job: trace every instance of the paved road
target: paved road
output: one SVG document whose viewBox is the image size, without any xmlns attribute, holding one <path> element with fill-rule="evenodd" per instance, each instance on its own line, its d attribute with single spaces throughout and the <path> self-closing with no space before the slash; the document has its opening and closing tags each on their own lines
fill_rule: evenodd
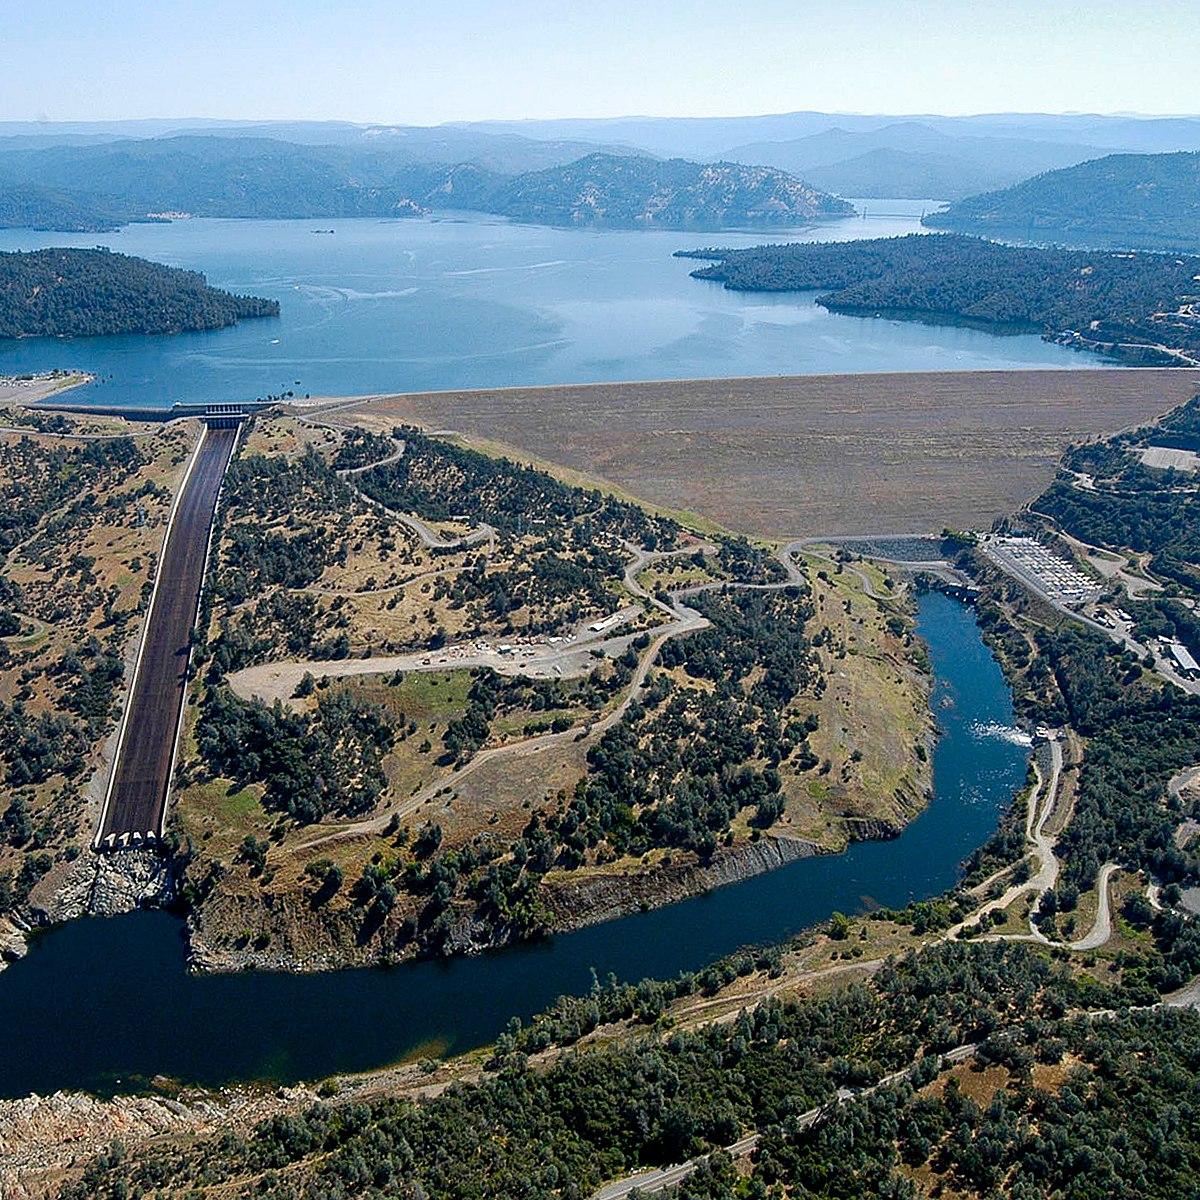
<svg viewBox="0 0 1200 1200">
<path fill-rule="evenodd" d="M 123 835 L 160 835 L 168 791 L 179 720 L 185 693 L 190 639 L 196 617 L 212 521 L 220 486 L 236 440 L 236 429 L 205 429 L 169 525 L 118 747 L 116 760 L 97 840 L 98 846 L 120 844 Z"/>
<path fill-rule="evenodd" d="M 623 1178 L 606 1185 L 594 1194 L 593 1200 L 623 1200 L 636 1190 L 645 1193 L 656 1193 L 678 1185 L 694 1172 L 699 1164 L 699 1158 L 659 1169 L 649 1169 Z M 758 1146 L 759 1134 L 752 1134 L 725 1148 L 725 1152 L 733 1158 L 741 1158 L 752 1152 Z M 806 1128 L 815 1122 L 820 1110 L 810 1110 L 795 1119 L 795 1128 Z"/>
<path fill-rule="evenodd" d="M 593 1200 L 623 1200 L 636 1190 L 645 1193 L 656 1193 L 677 1185 L 694 1172 L 706 1155 L 688 1161 L 658 1169 L 644 1170 L 611 1182 L 594 1193 Z M 834 1105 L 865 1096 L 892 1085 L 909 1076 L 917 1065 L 915 1061 L 907 1067 L 884 1076 L 875 1084 L 863 1089 L 839 1089 L 833 1102 L 827 1106 L 810 1109 L 789 1121 L 789 1127 L 794 1130 L 809 1129 Z M 739 1159 L 753 1152 L 758 1147 L 759 1134 L 753 1133 L 724 1148 L 724 1152 L 734 1159 Z M 975 1042 L 954 1049 L 939 1057 L 940 1067 L 962 1062 L 973 1056 L 978 1047 Z"/>
<path fill-rule="evenodd" d="M 1112 874 L 1118 869 L 1116 863 L 1107 862 L 1100 869 L 1097 880 L 1098 900 L 1098 909 L 1092 928 L 1085 936 L 1069 944 L 1071 949 L 1077 951 L 1086 951 L 1099 948 L 1107 943 L 1112 935 L 1112 927 L 1109 890 L 1109 884 Z"/>
</svg>

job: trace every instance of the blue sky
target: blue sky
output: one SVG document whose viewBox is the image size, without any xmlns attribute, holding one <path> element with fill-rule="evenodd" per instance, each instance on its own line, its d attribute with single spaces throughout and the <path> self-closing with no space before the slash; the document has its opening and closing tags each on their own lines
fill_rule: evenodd
<svg viewBox="0 0 1200 1200">
<path fill-rule="evenodd" d="M 822 0 L 509 0 L 427 3 L 404 0 L 7 0 L 0 7 L 0 120 L 100 119 L 165 116 L 330 118 L 424 124 L 455 119 L 623 115 L 726 115 L 811 109 L 860 112 L 1119 111 L 1194 113 L 1200 109 L 1195 83 L 1200 51 L 1199 0 L 1095 0 L 1088 4 L 1049 0 Z"/>
</svg>

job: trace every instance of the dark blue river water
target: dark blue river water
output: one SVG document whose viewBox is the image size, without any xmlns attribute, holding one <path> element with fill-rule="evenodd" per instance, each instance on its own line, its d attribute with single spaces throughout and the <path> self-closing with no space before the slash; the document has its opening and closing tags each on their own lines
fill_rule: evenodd
<svg viewBox="0 0 1200 1200">
<path fill-rule="evenodd" d="M 0 340 L 0 374 L 70 367 L 94 372 L 100 381 L 70 398 L 112 405 L 157 406 L 179 401 L 245 400 L 285 391 L 327 395 L 618 380 L 848 372 L 1103 366 L 1102 362 L 1024 334 L 1001 337 L 978 330 L 831 314 L 815 305 L 813 294 L 744 294 L 688 278 L 695 261 L 671 258 L 676 249 L 715 244 L 743 247 L 769 240 L 841 240 L 920 232 L 921 201 L 868 201 L 866 215 L 797 230 L 710 233 L 560 229 L 521 225 L 480 215 L 409 220 L 279 221 L 195 220 L 79 235 L 0 230 L 0 250 L 94 244 L 201 271 L 217 286 L 279 299 L 281 318 L 247 322 L 226 330 L 175 336 Z"/>
<path fill-rule="evenodd" d="M 895 906 L 938 893 L 954 882 L 961 860 L 987 837 L 1025 775 L 1028 752 L 1013 727 L 1011 695 L 999 668 L 980 638 L 972 610 L 937 592 L 920 598 L 917 628 L 929 647 L 935 680 L 932 704 L 942 734 L 933 757 L 934 797 L 927 810 L 893 841 L 857 843 L 842 855 L 809 859 L 691 900 L 485 957 L 305 976 L 260 973 L 192 977 L 185 972 L 181 922 L 159 911 L 75 922 L 36 937 L 26 958 L 0 974 L 0 1024 L 6 1048 L 0 1059 L 0 1095 L 15 1096 L 64 1088 L 129 1091 L 156 1074 L 212 1085 L 247 1079 L 291 1081 L 377 1067 L 413 1055 L 460 1051 L 493 1039 L 512 1015 L 529 1016 L 561 994 L 586 991 L 593 970 L 631 980 L 697 968 L 744 944 L 778 941 L 839 911 L 860 912 L 876 904 Z"/>
</svg>

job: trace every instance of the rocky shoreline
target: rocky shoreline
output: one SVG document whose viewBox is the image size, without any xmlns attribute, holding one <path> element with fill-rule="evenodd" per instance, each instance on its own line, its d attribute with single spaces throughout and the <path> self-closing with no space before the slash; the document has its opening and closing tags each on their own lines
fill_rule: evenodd
<svg viewBox="0 0 1200 1200">
<path fill-rule="evenodd" d="M 89 850 L 81 854 L 66 866 L 65 871 L 55 871 L 35 889 L 28 904 L 20 911 L 9 914 L 0 925 L 0 970 L 27 953 L 27 938 L 32 932 L 86 916 L 116 916 L 149 907 L 164 907 L 175 898 L 175 867 L 173 861 L 152 850 L 131 850 L 116 854 L 99 854 Z"/>
<path fill-rule="evenodd" d="M 217 904 L 192 911 L 187 918 L 189 968 L 199 973 L 232 973 L 251 969 L 310 973 L 347 968 L 390 965 L 420 957 L 416 944 L 401 949 L 359 942 L 359 923 L 348 912 L 332 914 L 315 911 L 300 897 L 275 897 L 267 910 L 275 935 L 268 946 L 223 947 L 213 944 L 223 928 L 263 920 L 263 907 L 259 900 L 243 906 L 239 897 L 223 897 Z M 564 933 L 673 903 L 788 865 L 798 859 L 831 852 L 814 843 L 791 837 L 769 835 L 733 848 L 722 848 L 705 864 L 693 854 L 681 854 L 648 870 L 627 873 L 561 874 L 548 876 L 544 886 L 549 934 Z M 176 899 L 176 866 L 171 860 L 149 850 L 106 854 L 84 853 L 23 910 L 0 923 L 0 969 L 25 955 L 29 933 L 86 916 L 116 916 L 143 908 L 166 907 Z M 521 940 L 516 930 L 489 926 L 463 911 L 444 949 L 447 956 L 479 954 Z M 895 837 L 901 830 L 888 821 L 864 820 L 854 822 L 852 838 Z"/>
<path fill-rule="evenodd" d="M 549 916 L 547 934 L 566 933 L 684 900 L 788 865 L 803 858 L 837 852 L 795 837 L 768 835 L 736 847 L 719 850 L 708 863 L 701 863 L 694 854 L 682 854 L 651 869 L 629 873 L 550 874 L 543 884 L 543 896 Z M 243 927 L 252 915 L 261 918 L 262 908 L 256 901 L 243 906 L 237 897 L 223 897 L 215 910 L 204 906 L 188 916 L 189 968 L 201 973 L 228 973 L 251 970 L 309 973 L 348 968 L 392 965 L 424 957 L 415 943 L 399 948 L 360 943 L 359 925 L 348 913 L 317 914 L 298 897 L 277 898 L 271 906 L 273 934 L 269 945 L 257 949 L 252 943 L 233 949 L 214 944 L 226 927 Z M 443 951 L 446 957 L 475 955 L 521 941 L 519 932 L 507 927 L 499 929 L 477 920 L 465 909 L 453 926 Z M 880 818 L 846 818 L 850 841 L 894 839 L 908 822 L 897 823 Z M 908 820 L 922 810 L 923 803 L 905 807 Z"/>
<path fill-rule="evenodd" d="M 548 876 L 543 886 L 550 934 L 564 933 L 674 902 L 781 867 L 800 858 L 827 852 L 812 842 L 769 835 L 738 847 L 719 850 L 710 862 L 701 864 L 694 854 L 679 854 L 670 863 L 634 873 Z M 390 965 L 422 956 L 414 942 L 402 948 L 382 948 L 377 944 L 360 944 L 357 923 L 346 914 L 318 914 L 296 897 L 277 898 L 270 908 L 276 933 L 268 947 L 257 948 L 252 944 L 232 950 L 213 943 L 221 928 L 244 925 L 251 915 L 261 916 L 261 905 L 252 914 L 233 897 L 224 897 L 213 907 L 203 906 L 188 917 L 189 966 L 196 971 L 216 973 L 255 970 L 314 972 L 351 967 Z M 462 910 L 443 949 L 447 957 L 477 954 L 520 941 L 519 931 L 506 927 L 498 929 L 475 918 L 470 910 Z"/>
<path fill-rule="evenodd" d="M 709 863 L 700 863 L 694 855 L 640 873 L 598 874 L 579 880 L 549 876 L 544 884 L 547 905 L 554 916 L 554 931 L 579 929 L 682 900 L 725 885 L 732 884 L 827 851 L 814 843 L 794 838 L 765 836 L 758 840 L 718 852 Z"/>
</svg>

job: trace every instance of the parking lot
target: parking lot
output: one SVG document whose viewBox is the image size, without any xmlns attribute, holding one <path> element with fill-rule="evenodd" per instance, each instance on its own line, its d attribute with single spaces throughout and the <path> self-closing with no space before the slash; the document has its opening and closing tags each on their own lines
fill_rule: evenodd
<svg viewBox="0 0 1200 1200">
<path fill-rule="evenodd" d="M 1031 537 L 995 537 L 984 540 L 983 551 L 1007 572 L 1057 604 L 1076 607 L 1096 600 L 1103 590 L 1100 584 Z"/>
</svg>

